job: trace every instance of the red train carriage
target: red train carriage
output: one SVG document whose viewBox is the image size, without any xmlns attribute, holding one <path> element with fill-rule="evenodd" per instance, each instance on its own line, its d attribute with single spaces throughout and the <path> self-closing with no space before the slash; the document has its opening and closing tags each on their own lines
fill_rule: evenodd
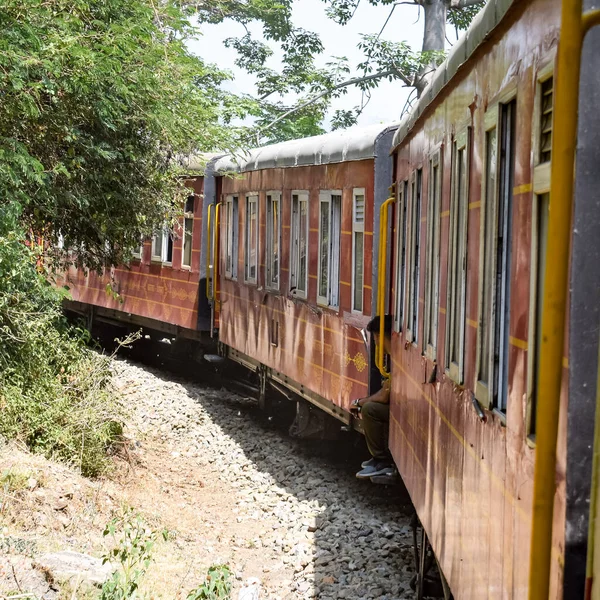
<svg viewBox="0 0 600 600">
<path fill-rule="evenodd" d="M 202 259 L 204 192 L 204 166 L 191 160 L 189 167 L 190 177 L 185 181 L 191 192 L 185 201 L 184 214 L 173 234 L 165 230 L 156 233 L 152 238 L 141 243 L 130 264 L 107 269 L 101 274 L 71 268 L 64 281 L 70 288 L 71 300 L 66 303 L 66 308 L 99 319 L 120 323 L 126 323 L 189 338 L 198 338 L 201 331 L 208 331 L 209 321 L 206 317 L 208 308 L 204 286 L 199 284 L 201 279 L 205 284 L 205 265 Z"/>
<path fill-rule="evenodd" d="M 439 69 L 409 118 L 400 124 L 394 139 L 396 200 L 394 211 L 394 253 L 381 279 L 393 282 L 388 302 L 396 324 L 392 343 L 390 448 L 452 593 L 459 599 L 526 598 L 529 591 L 535 449 L 538 426 L 535 409 L 539 391 L 542 304 L 549 217 L 552 156 L 553 103 L 557 46 L 561 37 L 561 4 L 560 0 L 489 1 Z M 566 489 L 567 421 L 563 419 L 559 434 L 551 564 L 550 597 L 581 598 L 583 583 L 581 548 L 576 547 L 585 536 L 580 498 L 589 498 L 589 485 L 569 490 L 578 496 L 579 509 L 569 512 Z M 561 409 L 566 416 L 569 358 L 564 352 Z M 574 440 L 585 464 L 593 436 L 587 430 L 584 445 Z"/>
<path fill-rule="evenodd" d="M 394 128 L 375 127 L 345 131 L 274 145 L 253 151 L 242 160 L 221 159 L 214 164 L 216 172 L 238 171 L 239 177 L 222 177 L 217 183 L 220 219 L 219 268 L 215 293 L 219 324 L 219 340 L 224 344 L 228 357 L 259 371 L 263 384 L 267 379 L 285 386 L 344 422 L 350 423 L 349 405 L 353 399 L 368 394 L 370 362 L 360 331 L 374 313 L 373 284 L 377 275 L 377 239 L 379 207 L 392 181 L 390 150 Z"/>
</svg>

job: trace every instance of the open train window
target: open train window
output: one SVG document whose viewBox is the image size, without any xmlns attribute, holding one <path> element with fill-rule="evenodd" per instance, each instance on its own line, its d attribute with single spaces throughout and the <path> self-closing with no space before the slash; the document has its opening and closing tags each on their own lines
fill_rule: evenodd
<svg viewBox="0 0 600 600">
<path fill-rule="evenodd" d="M 317 302 L 326 306 L 339 307 L 340 245 L 341 221 L 341 192 L 320 192 L 319 199 L 319 247 L 318 280 Z"/>
<path fill-rule="evenodd" d="M 151 261 L 156 262 L 161 262 L 167 266 L 172 264 L 173 246 L 173 238 L 166 227 L 165 228 L 155 233 L 152 238 L 152 242 Z"/>
<path fill-rule="evenodd" d="M 226 237 L 225 276 L 233 279 L 237 279 L 238 261 L 238 247 L 239 243 L 238 236 L 239 221 L 238 216 L 238 196 L 228 196 L 226 200 Z"/>
<path fill-rule="evenodd" d="M 258 259 L 258 195 L 246 195 L 245 236 L 245 282 L 257 284 Z"/>
<path fill-rule="evenodd" d="M 352 310 L 358 312 L 362 313 L 363 309 L 364 291 L 364 232 L 365 210 L 365 189 L 353 189 L 353 217 L 352 240 Z"/>
<path fill-rule="evenodd" d="M 281 222 L 281 194 L 278 192 L 268 192 L 266 198 L 266 209 L 267 213 L 266 232 L 266 286 L 271 289 L 275 290 L 279 290 L 280 262 Z"/>
<path fill-rule="evenodd" d="M 290 252 L 290 291 L 294 296 L 305 299 L 307 295 L 308 269 L 307 257 L 308 247 L 308 225 L 309 221 L 308 204 L 308 192 L 298 191 L 293 191 L 292 198 Z"/>
<path fill-rule="evenodd" d="M 424 354 L 432 360 L 436 361 L 439 300 L 440 247 L 441 177 L 442 164 L 441 159 L 441 148 L 431 156 L 429 163 L 429 189 L 427 215 L 427 231 L 425 288 L 424 297 L 424 327 L 423 346 Z"/>
<path fill-rule="evenodd" d="M 453 141 L 452 164 L 452 179 L 448 257 L 448 276 L 446 308 L 447 312 L 446 325 L 446 369 L 450 379 L 462 385 L 464 373 L 464 348 L 466 312 L 467 266 L 467 233 L 469 182 L 469 127 L 460 134 Z"/>
<path fill-rule="evenodd" d="M 498 108 L 495 107 L 484 116 L 485 128 L 485 154 L 483 164 L 484 171 L 482 175 L 482 195 L 480 237 L 479 302 L 478 334 L 475 396 L 480 403 L 487 408 L 491 407 L 490 380 L 490 351 L 493 323 L 493 305 L 492 300 L 495 281 L 494 272 L 494 255 L 496 210 L 498 153 L 497 145 L 498 141 Z"/>
<path fill-rule="evenodd" d="M 516 100 L 511 100 L 486 114 L 486 140 L 485 173 L 483 178 L 484 192 L 482 206 L 482 256 L 480 266 L 480 311 L 478 333 L 478 347 L 476 397 L 486 408 L 494 408 L 504 415 L 507 407 L 510 288 L 511 235 L 515 145 Z"/>
<path fill-rule="evenodd" d="M 418 339 L 419 295 L 420 260 L 421 203 L 422 181 L 422 169 L 417 169 L 412 175 L 410 184 L 409 241 L 407 286 L 408 292 L 406 331 L 407 340 L 417 345 Z"/>
<path fill-rule="evenodd" d="M 143 255 L 143 240 L 141 240 L 139 246 L 134 247 L 131 253 L 132 257 L 133 258 L 137 260 L 141 260 Z M 63 246 L 57 246 L 62 249 Z"/>
<path fill-rule="evenodd" d="M 403 181 L 398 183 L 397 192 L 397 209 L 396 213 L 397 217 L 396 224 L 397 237 L 396 258 L 395 299 L 396 303 L 395 312 L 395 330 L 399 331 L 403 328 L 404 306 L 406 291 L 406 274 L 407 240 L 408 190 L 408 181 Z"/>
<path fill-rule="evenodd" d="M 183 239 L 182 267 L 187 268 L 191 268 L 192 246 L 193 225 L 194 215 L 194 201 L 195 199 L 194 195 L 190 195 L 186 200 L 184 208 Z"/>
</svg>

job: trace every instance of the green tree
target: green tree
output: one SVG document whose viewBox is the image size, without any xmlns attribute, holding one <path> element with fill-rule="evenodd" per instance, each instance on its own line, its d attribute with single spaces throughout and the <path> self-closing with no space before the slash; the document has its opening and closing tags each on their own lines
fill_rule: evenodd
<svg viewBox="0 0 600 600">
<path fill-rule="evenodd" d="M 262 40 L 253 39 L 247 28 L 245 36 L 227 39 L 227 44 L 238 51 L 237 65 L 256 77 L 256 94 L 246 96 L 256 123 L 255 140 L 272 142 L 321 132 L 320 125 L 333 99 L 347 92 L 349 87 L 356 86 L 368 97 L 382 80 L 398 81 L 401 85 L 412 88 L 417 98 L 423 91 L 435 67 L 444 57 L 446 27 L 450 25 L 459 30 L 465 29 L 487 0 L 362 0 L 374 5 L 389 6 L 389 13 L 379 32 L 364 35 L 359 43 L 365 58 L 353 69 L 344 57 L 335 57 L 323 68 L 316 68 L 315 58 L 323 52 L 323 45 L 315 34 L 294 28 L 291 19 L 292 0 L 250 0 L 246 2 L 227 1 L 197 5 L 200 23 L 221 23 L 234 21 L 247 25 L 254 20 L 263 23 Z M 424 34 L 421 48 L 415 49 L 403 40 L 387 41 L 381 37 L 395 9 L 401 4 L 412 6 L 423 14 Z M 327 15 L 337 23 L 346 24 L 353 18 L 361 0 L 322 0 L 327 6 Z M 330 121 L 334 129 L 354 124 L 364 106 L 358 106 L 351 110 L 337 110 Z M 266 66 L 266 61 L 273 53 L 272 44 L 280 44 L 282 52 L 281 68 L 277 70 Z M 283 101 L 291 92 L 296 93 L 295 101 Z"/>
<path fill-rule="evenodd" d="M 78 249 L 73 260 L 92 268 L 122 261 L 139 240 L 172 216 L 174 207 L 183 192 L 176 157 L 190 153 L 237 147 L 240 131 L 226 125 L 243 110 L 239 103 L 219 89 L 227 74 L 188 52 L 185 42 L 197 32 L 190 26 L 187 14 L 171 1 L 125 0 L 4 0 L 0 17 L 0 202 L 17 203 L 25 226 L 55 243 L 61 235 L 67 247 Z"/>
</svg>

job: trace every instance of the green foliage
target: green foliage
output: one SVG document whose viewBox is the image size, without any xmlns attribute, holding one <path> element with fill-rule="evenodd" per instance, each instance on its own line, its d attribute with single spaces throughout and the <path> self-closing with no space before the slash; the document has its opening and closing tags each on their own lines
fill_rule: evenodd
<svg viewBox="0 0 600 600">
<path fill-rule="evenodd" d="M 78 248 L 73 260 L 93 268 L 122 261 L 143 235 L 147 235 L 173 215 L 183 192 L 176 157 L 189 153 L 234 148 L 237 144 L 236 130 L 223 124 L 224 102 L 235 102 L 219 88 L 228 75 L 189 53 L 185 42 L 196 34 L 185 14 L 170 0 L 161 3 L 150 0 L 4 0 L 0 14 L 0 182 L 0 202 L 17 201 L 23 208 L 23 219 L 27 226 L 55 243 L 61 234 L 67 248 Z"/>
<path fill-rule="evenodd" d="M 127 509 L 119 516 L 112 519 L 104 529 L 103 535 L 112 539 L 112 547 L 103 557 L 103 563 L 109 562 L 118 566 L 110 579 L 102 585 L 100 600 L 132 600 L 139 597 L 139 585 L 152 561 L 152 550 L 157 540 L 161 537 L 166 540 L 168 536 L 166 530 L 157 531 L 149 528 L 142 518 L 131 509 Z"/>
<path fill-rule="evenodd" d="M 47 273 L 40 270 L 35 251 L 19 228 L 19 212 L 14 204 L 0 206 L 0 436 L 22 440 L 31 450 L 78 466 L 84 475 L 94 476 L 103 472 L 109 464 L 107 453 L 119 439 L 122 432 L 121 408 L 115 401 L 110 387 L 109 359 L 89 350 L 86 345 L 89 340 L 87 331 L 68 325 L 61 311 L 63 292 L 48 284 Z"/>
<path fill-rule="evenodd" d="M 195 589 L 189 592 L 186 600 L 229 600 L 231 591 L 231 571 L 226 564 L 210 566 L 205 582 Z"/>
</svg>

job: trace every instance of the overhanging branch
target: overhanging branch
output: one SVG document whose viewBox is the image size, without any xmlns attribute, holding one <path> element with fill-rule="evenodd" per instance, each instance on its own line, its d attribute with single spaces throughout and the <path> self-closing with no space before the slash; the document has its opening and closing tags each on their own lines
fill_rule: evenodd
<svg viewBox="0 0 600 600">
<path fill-rule="evenodd" d="M 394 75 L 398 77 L 408 85 L 412 87 L 413 83 L 409 79 L 400 72 L 396 70 L 388 70 L 366 76 L 356 77 L 336 85 L 329 89 L 324 91 L 295 107 L 287 111 L 260 129 L 261 133 L 266 131 L 292 114 L 309 106 L 338 89 L 358 84 L 362 82 Z"/>
</svg>

